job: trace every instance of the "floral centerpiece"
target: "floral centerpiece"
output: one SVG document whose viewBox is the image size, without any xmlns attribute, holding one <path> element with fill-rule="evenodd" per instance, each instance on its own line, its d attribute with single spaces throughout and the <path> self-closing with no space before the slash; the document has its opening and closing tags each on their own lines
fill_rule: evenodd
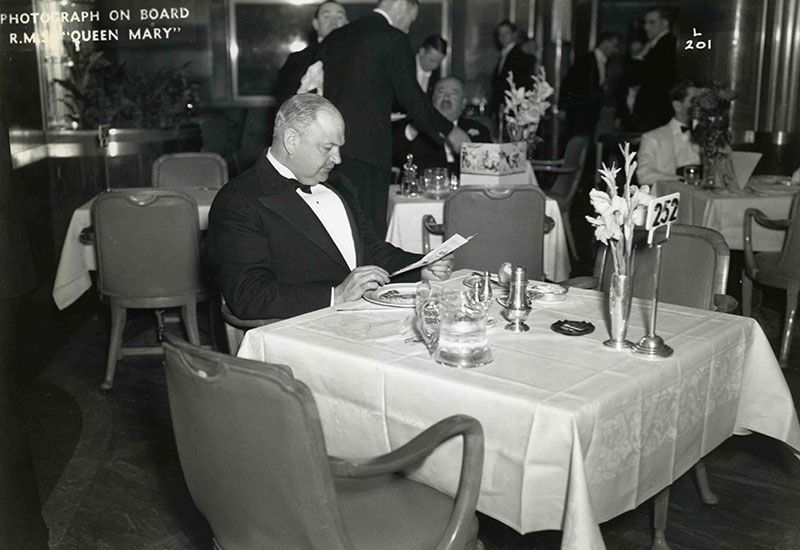
<svg viewBox="0 0 800 550">
<path fill-rule="evenodd" d="M 630 145 L 627 141 L 620 149 L 623 155 L 625 182 L 620 194 L 617 183 L 617 175 L 621 170 L 614 162 L 610 168 L 603 164 L 599 172 L 606 187 L 606 191 L 596 189 L 590 190 L 590 201 L 598 216 L 586 216 L 587 221 L 595 228 L 595 235 L 598 240 L 607 246 L 612 256 L 614 271 L 611 278 L 611 285 L 609 293 L 609 303 L 611 327 L 611 339 L 603 343 L 611 347 L 621 349 L 631 346 L 625 338 L 632 295 L 633 249 L 634 226 L 644 226 L 648 206 L 652 200 L 649 187 L 645 185 L 637 187 L 631 183 L 636 169 L 635 152 L 630 152 Z"/>
<path fill-rule="evenodd" d="M 546 100 L 553 94 L 554 90 L 546 80 L 544 68 L 540 67 L 531 78 L 533 82 L 531 88 L 517 87 L 514 82 L 513 73 L 509 72 L 507 78 L 509 89 L 505 91 L 505 103 L 503 111 L 503 119 L 509 138 L 516 142 L 525 141 L 529 143 L 529 153 L 542 141 L 536 134 L 541 118 L 551 104 Z"/>
<path fill-rule="evenodd" d="M 717 187 L 729 187 L 735 183 L 732 165 L 730 158 L 732 136 L 730 129 L 730 111 L 731 103 L 735 96 L 733 91 L 717 86 L 709 88 L 699 88 L 691 100 L 689 111 L 689 117 L 691 121 L 691 140 L 700 146 L 703 164 L 703 172 L 706 182 Z"/>
</svg>

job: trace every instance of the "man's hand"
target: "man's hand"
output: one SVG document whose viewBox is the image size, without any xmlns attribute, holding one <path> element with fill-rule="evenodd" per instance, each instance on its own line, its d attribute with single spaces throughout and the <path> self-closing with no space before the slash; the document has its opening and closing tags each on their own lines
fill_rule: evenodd
<svg viewBox="0 0 800 550">
<path fill-rule="evenodd" d="M 448 135 L 446 139 L 451 148 L 456 154 L 460 154 L 461 148 L 464 143 L 471 141 L 468 134 L 464 130 L 457 126 L 454 126 L 450 133 Z"/>
<path fill-rule="evenodd" d="M 334 305 L 356 300 L 360 299 L 366 291 L 375 289 L 389 282 L 390 278 L 388 273 L 383 269 L 377 266 L 360 266 L 351 271 L 341 284 L 334 288 Z"/>
<path fill-rule="evenodd" d="M 426 266 L 421 269 L 421 280 L 446 280 L 450 278 L 454 268 L 454 261 L 451 254 L 444 257 Z"/>
</svg>

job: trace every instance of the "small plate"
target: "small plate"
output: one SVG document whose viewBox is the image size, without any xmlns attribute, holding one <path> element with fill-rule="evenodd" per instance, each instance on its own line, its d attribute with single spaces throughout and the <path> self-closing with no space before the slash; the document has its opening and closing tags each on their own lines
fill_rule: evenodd
<svg viewBox="0 0 800 550">
<path fill-rule="evenodd" d="M 394 284 L 388 284 L 379 288 L 365 292 L 363 296 L 365 300 L 383 306 L 402 308 L 414 308 L 416 296 L 417 283 L 396 283 Z"/>
<path fill-rule="evenodd" d="M 551 329 L 557 333 L 569 336 L 580 336 L 592 333 L 596 329 L 592 323 L 585 321 L 559 320 L 551 325 Z"/>
<path fill-rule="evenodd" d="M 551 283 L 537 283 L 530 286 L 529 290 L 536 294 L 536 297 L 545 302 L 560 302 L 566 300 L 568 291 L 568 287 Z"/>
</svg>

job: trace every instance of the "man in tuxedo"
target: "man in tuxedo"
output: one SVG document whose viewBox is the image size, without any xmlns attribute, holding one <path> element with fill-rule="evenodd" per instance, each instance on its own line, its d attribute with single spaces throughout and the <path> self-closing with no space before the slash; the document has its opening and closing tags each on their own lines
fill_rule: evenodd
<svg viewBox="0 0 800 550">
<path fill-rule="evenodd" d="M 329 0 L 320 4 L 317 9 L 312 24 L 316 34 L 316 39 L 308 46 L 300 51 L 290 54 L 278 74 L 275 91 L 276 103 L 279 106 L 287 99 L 297 93 L 302 78 L 308 68 L 315 60 L 319 44 L 332 31 L 347 24 L 347 16 L 343 5 L 335 0 Z"/>
<path fill-rule="evenodd" d="M 606 98 L 607 82 L 607 66 L 609 58 L 617 54 L 619 43 L 618 37 L 612 33 L 601 33 L 598 38 L 597 45 L 593 51 L 579 57 L 566 75 L 561 86 L 560 106 L 566 113 L 566 138 L 578 135 L 584 135 L 593 136 L 600 112 L 601 107 Z"/>
<path fill-rule="evenodd" d="M 448 44 L 446 40 L 438 35 L 431 35 L 426 38 L 420 47 L 415 57 L 416 71 L 416 75 L 417 81 L 421 88 L 427 95 L 431 96 L 436 83 L 441 77 L 441 65 L 448 52 Z"/>
<path fill-rule="evenodd" d="M 468 135 L 437 112 L 417 82 L 414 56 L 407 33 L 419 10 L 418 0 L 382 0 L 372 13 L 333 32 L 320 46 L 319 58 L 322 62 L 324 74 L 323 94 L 340 110 L 347 126 L 347 142 L 342 149 L 342 162 L 337 170 L 348 177 L 355 187 L 358 205 L 371 220 L 377 233 L 382 234 L 386 229 L 386 212 L 391 173 L 392 147 L 391 112 L 395 99 L 415 121 L 416 127 L 437 142 L 448 141 L 455 151 L 460 151 L 461 144 L 468 140 Z"/>
<path fill-rule="evenodd" d="M 647 12 L 644 21 L 644 28 L 648 41 L 640 55 L 642 61 L 640 69 L 641 86 L 636 97 L 633 114 L 643 130 L 647 131 L 667 123 L 672 116 L 670 104 L 670 90 L 675 85 L 677 70 L 676 36 L 671 33 L 671 13 L 665 9 L 660 8 Z"/>
<path fill-rule="evenodd" d="M 697 144 L 691 142 L 688 114 L 692 99 L 696 93 L 696 89 L 691 81 L 685 80 L 678 84 L 671 90 L 670 95 L 674 116 L 667 124 L 643 134 L 637 157 L 638 165 L 636 173 L 639 183 L 644 184 L 651 184 L 664 179 L 674 179 L 679 171 L 686 166 L 700 164 L 699 148 Z"/>
<path fill-rule="evenodd" d="M 512 72 L 515 86 L 530 88 L 532 83 L 530 78 L 534 69 L 536 62 L 535 58 L 523 52 L 522 46 L 518 41 L 518 31 L 516 25 L 507 19 L 498 24 L 495 33 L 496 42 L 500 51 L 497 63 L 492 76 L 492 82 L 490 106 L 493 113 L 502 114 L 505 98 L 505 91 L 510 89 L 507 79 L 508 73 Z"/>
<path fill-rule="evenodd" d="M 278 111 L 271 147 L 257 160 L 256 165 L 225 185 L 216 196 L 209 214 L 208 247 L 210 258 L 217 268 L 221 290 L 232 312 L 241 319 L 286 318 L 324 307 L 358 299 L 366 292 L 389 282 L 390 273 L 418 260 L 421 256 L 401 250 L 381 240 L 358 209 L 349 207 L 352 188 L 344 178 L 329 178 L 333 169 L 341 160 L 340 151 L 345 142 L 345 125 L 341 115 L 329 101 L 315 94 L 299 94 L 286 101 Z M 447 278 L 452 270 L 452 260 L 444 259 L 421 270 L 421 277 L 428 279 Z"/>
<path fill-rule="evenodd" d="M 461 116 L 466 104 L 463 81 L 456 77 L 450 76 L 439 80 L 434 87 L 433 96 L 433 104 L 436 109 L 453 124 L 465 130 L 473 142 L 487 143 L 491 141 L 489 130 L 481 124 Z M 412 122 L 405 125 L 400 144 L 403 159 L 408 152 L 414 155 L 414 161 L 420 170 L 430 167 L 448 167 L 452 173 L 458 173 L 460 167 L 459 158 L 452 150 L 447 143 L 438 143 L 425 134 L 421 134 L 414 126 Z"/>
</svg>

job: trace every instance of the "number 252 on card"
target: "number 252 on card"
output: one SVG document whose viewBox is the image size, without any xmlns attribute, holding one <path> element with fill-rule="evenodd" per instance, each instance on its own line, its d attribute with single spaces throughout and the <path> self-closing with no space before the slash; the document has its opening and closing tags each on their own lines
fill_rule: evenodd
<svg viewBox="0 0 800 550">
<path fill-rule="evenodd" d="M 656 198 L 649 204 L 645 227 L 649 232 L 657 228 L 674 223 L 677 219 L 680 200 L 680 192 Z"/>
</svg>

